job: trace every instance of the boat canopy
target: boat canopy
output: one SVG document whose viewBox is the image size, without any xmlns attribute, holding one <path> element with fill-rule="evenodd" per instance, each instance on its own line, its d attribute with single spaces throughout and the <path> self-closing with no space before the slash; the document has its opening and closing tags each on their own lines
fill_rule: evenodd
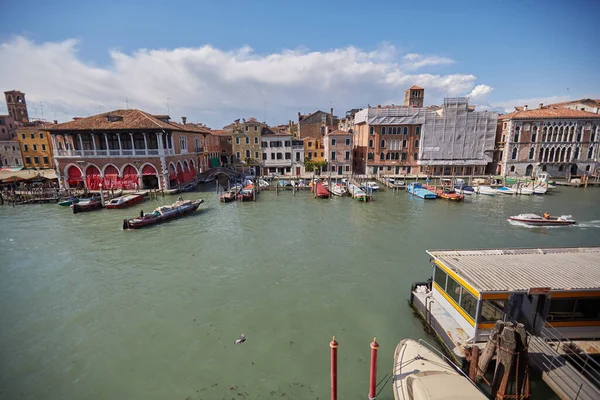
<svg viewBox="0 0 600 400">
<path fill-rule="evenodd" d="M 412 399 L 422 399 L 437 400 L 454 399 L 477 400 L 485 399 L 485 396 L 469 381 L 460 375 L 437 371 L 425 371 L 407 377 L 407 386 L 408 392 Z"/>
</svg>

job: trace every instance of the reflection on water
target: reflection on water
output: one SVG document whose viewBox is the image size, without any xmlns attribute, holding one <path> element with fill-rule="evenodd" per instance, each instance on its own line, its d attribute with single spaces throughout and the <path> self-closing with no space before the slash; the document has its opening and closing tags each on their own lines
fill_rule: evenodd
<svg viewBox="0 0 600 400">
<path fill-rule="evenodd" d="M 382 378 L 391 367 L 394 347 L 403 337 L 428 338 L 406 303 L 410 283 L 430 277 L 430 267 L 424 249 L 600 245 L 600 211 L 597 200 L 600 189 L 564 189 L 546 197 L 469 196 L 463 204 L 418 199 L 404 193 L 378 192 L 373 202 L 364 204 L 347 198 L 314 199 L 309 192 L 263 192 L 257 202 L 221 204 L 215 191 L 185 193 L 184 198 L 205 198 L 201 210 L 192 216 L 137 231 L 121 231 L 121 219 L 139 214 L 139 208 L 101 211 L 73 215 L 68 208 L 51 205 L 0 208 L 0 388 L 0 398 L 99 398 L 194 399 L 278 397 L 303 399 L 326 398 L 329 392 L 329 342 L 334 334 L 339 342 L 339 398 L 355 398 L 367 394 L 369 345 L 375 335 L 381 346 L 379 366 Z M 509 215 L 543 210 L 555 215 L 572 214 L 580 225 L 555 229 L 526 229 L 506 222 Z M 173 196 L 140 205 L 146 211 L 175 200 Z M 248 338 L 242 346 L 232 343 L 243 332 Z M 378 398 L 393 399 L 391 389 L 385 389 Z"/>
</svg>

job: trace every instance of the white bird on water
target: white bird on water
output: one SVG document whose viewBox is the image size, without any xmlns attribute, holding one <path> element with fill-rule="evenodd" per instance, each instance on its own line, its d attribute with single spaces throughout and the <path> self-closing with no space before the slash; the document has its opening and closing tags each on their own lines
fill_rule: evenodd
<svg viewBox="0 0 600 400">
<path fill-rule="evenodd" d="M 242 333 L 239 338 L 240 339 L 235 340 L 234 343 L 237 344 L 241 344 L 246 341 L 246 338 L 244 334 Z"/>
</svg>

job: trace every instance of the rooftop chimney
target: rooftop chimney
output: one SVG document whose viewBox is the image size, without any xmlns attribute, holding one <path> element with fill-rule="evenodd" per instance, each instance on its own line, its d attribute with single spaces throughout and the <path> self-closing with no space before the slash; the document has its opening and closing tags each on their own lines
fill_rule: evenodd
<svg viewBox="0 0 600 400">
<path fill-rule="evenodd" d="M 523 110 L 526 111 L 528 110 L 528 105 L 524 105 L 524 106 Z"/>
<path fill-rule="evenodd" d="M 182 122 L 182 124 L 185 125 L 186 123 L 187 117 L 183 116 L 182 118 L 181 116 Z"/>
<path fill-rule="evenodd" d="M 58 121 L 56 120 L 54 120 L 54 124 L 58 124 Z"/>
<path fill-rule="evenodd" d="M 543 107 L 543 103 L 539 103 L 539 108 L 542 109 Z"/>
</svg>

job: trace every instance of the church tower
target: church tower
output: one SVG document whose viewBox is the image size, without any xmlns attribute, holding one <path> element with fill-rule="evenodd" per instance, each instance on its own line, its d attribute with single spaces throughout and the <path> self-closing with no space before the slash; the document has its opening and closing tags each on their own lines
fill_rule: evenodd
<svg viewBox="0 0 600 400">
<path fill-rule="evenodd" d="M 405 91 L 404 106 L 419 108 L 423 108 L 424 102 L 424 89 L 417 86 L 413 86 Z"/>
<path fill-rule="evenodd" d="M 5 92 L 6 103 L 9 114 L 16 122 L 25 123 L 29 122 L 27 107 L 24 93 L 16 90 L 9 91 Z"/>
</svg>

